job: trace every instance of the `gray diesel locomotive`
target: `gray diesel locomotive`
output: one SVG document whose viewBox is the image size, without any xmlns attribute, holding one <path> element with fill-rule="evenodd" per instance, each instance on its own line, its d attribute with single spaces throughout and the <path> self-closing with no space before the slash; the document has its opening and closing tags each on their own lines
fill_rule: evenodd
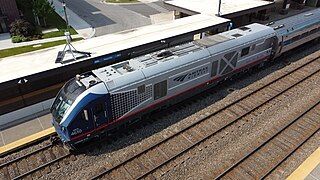
<svg viewBox="0 0 320 180">
<path fill-rule="evenodd" d="M 151 111 L 173 104 L 213 86 L 218 82 L 247 69 L 276 57 L 289 50 L 320 36 L 320 9 L 311 11 L 266 25 L 256 23 L 191 42 L 148 54 L 132 59 L 85 73 L 77 76 L 65 84 L 57 96 L 52 106 L 51 111 L 53 118 L 52 122 L 59 136 L 64 143 L 72 147 L 76 144 L 98 136 L 105 135 L 111 131 L 128 124 L 132 123 Z"/>
</svg>

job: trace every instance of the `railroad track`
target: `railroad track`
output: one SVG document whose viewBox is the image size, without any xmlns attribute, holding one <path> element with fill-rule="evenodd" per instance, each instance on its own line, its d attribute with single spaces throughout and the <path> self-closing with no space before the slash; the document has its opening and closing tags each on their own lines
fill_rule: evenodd
<svg viewBox="0 0 320 180">
<path fill-rule="evenodd" d="M 262 86 L 231 103 L 219 109 L 204 117 L 200 118 L 191 124 L 177 132 L 167 137 L 132 156 L 108 169 L 91 178 L 94 179 L 104 178 L 127 179 L 140 179 L 155 176 L 161 176 L 166 173 L 162 168 L 187 152 L 221 132 L 234 125 L 240 120 L 248 115 L 252 114 L 265 105 L 275 100 L 279 97 L 293 88 L 298 86 L 303 82 L 320 72 L 320 62 L 319 57 L 310 60 L 304 64 L 282 75 L 270 82 Z M 223 122 L 218 120 L 223 119 Z"/>
<path fill-rule="evenodd" d="M 140 179 L 151 175 L 162 167 L 193 148 L 234 124 L 243 117 L 253 112 L 295 86 L 301 82 L 318 73 L 320 68 L 312 72 L 308 72 L 306 76 L 301 76 L 301 71 L 308 71 L 309 67 L 320 66 L 317 58 L 309 60 L 301 66 L 294 69 L 287 73 L 249 93 L 243 97 L 210 114 L 205 117 L 199 119 L 192 124 L 178 132 L 155 144 L 133 156 L 92 178 L 95 179 L 116 174 L 114 177 L 119 178 L 117 174 L 124 175 L 124 178 L 131 179 Z M 40 149 L 0 165 L 0 179 L 19 179 L 27 177 L 33 177 L 38 178 L 51 172 L 51 167 L 57 168 L 57 163 L 66 158 L 75 157 L 60 146 L 49 145 Z M 222 115 L 219 113 L 224 113 L 233 120 L 222 126 L 212 121 L 216 116 Z M 248 98 L 253 97 L 258 93 L 266 95 L 265 99 L 259 101 L 254 103 Z M 283 78 L 289 78 L 291 84 L 286 83 L 279 86 L 275 83 L 288 82 Z M 269 87 L 268 93 L 260 93 Z M 270 93 L 270 89 L 273 89 L 274 97 Z M 296 74 L 301 77 L 297 78 L 293 75 Z M 247 112 L 237 112 L 241 109 Z M 172 149 L 173 145 L 181 147 L 176 147 Z M 158 159 L 153 159 L 149 157 L 155 157 Z M 292 79 L 297 79 L 293 83 Z M 244 101 L 252 102 L 248 104 Z M 221 177 L 225 175 L 221 173 Z M 207 132 L 205 135 L 203 132 Z M 157 154 L 157 156 L 152 155 Z"/>
<path fill-rule="evenodd" d="M 0 179 L 19 179 L 29 177 L 39 178 L 43 175 L 51 171 L 50 167 L 54 166 L 58 162 L 66 158 L 71 156 L 71 153 L 62 147 L 61 144 L 54 144 L 50 143 L 40 148 L 11 160 L 7 161 L 0 165 Z M 41 172 L 39 171 L 44 170 Z"/>
<path fill-rule="evenodd" d="M 318 101 L 309 103 L 313 106 L 308 108 L 303 112 L 296 117 L 294 117 L 283 126 L 273 132 L 267 132 L 270 134 L 274 134 L 271 137 L 267 138 L 259 145 L 243 156 L 236 162 L 232 164 L 220 174 L 214 178 L 217 179 L 232 179 L 236 178 L 245 179 L 264 179 L 290 156 L 316 133 L 320 130 L 320 116 L 319 112 L 320 108 L 320 100 L 316 100 Z"/>
</svg>

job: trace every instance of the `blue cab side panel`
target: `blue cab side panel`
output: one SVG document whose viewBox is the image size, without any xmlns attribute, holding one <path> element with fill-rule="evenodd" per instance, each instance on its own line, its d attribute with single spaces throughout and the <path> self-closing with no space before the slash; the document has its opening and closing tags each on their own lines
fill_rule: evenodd
<svg viewBox="0 0 320 180">
<path fill-rule="evenodd" d="M 74 107 L 69 115 L 60 125 L 61 126 L 66 127 L 66 131 L 63 131 L 64 135 L 67 139 L 65 140 L 70 141 L 71 137 L 72 138 L 82 133 L 89 132 L 87 131 L 92 131 L 94 128 L 92 115 L 91 108 L 91 103 L 95 101 L 97 99 L 105 97 L 105 95 L 95 94 L 93 94 L 89 93 L 77 103 L 75 107 Z M 86 109 L 88 113 L 88 122 L 84 121 L 81 121 L 84 119 L 80 119 L 81 117 L 81 113 L 83 113 L 84 109 Z"/>
</svg>

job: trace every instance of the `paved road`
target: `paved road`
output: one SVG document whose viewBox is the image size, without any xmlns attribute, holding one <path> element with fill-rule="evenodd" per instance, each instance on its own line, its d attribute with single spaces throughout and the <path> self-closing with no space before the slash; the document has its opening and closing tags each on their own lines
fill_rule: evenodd
<svg viewBox="0 0 320 180">
<path fill-rule="evenodd" d="M 93 27 L 97 30 L 95 36 L 98 36 L 111 33 L 143 26 L 151 24 L 150 20 L 147 16 L 151 13 L 151 14 L 159 12 L 157 10 L 153 9 L 149 6 L 134 7 L 134 11 L 129 9 L 130 5 L 124 7 L 120 5 L 114 5 L 102 3 L 100 0 L 67 0 L 67 6 L 74 12 L 82 18 Z M 150 10 L 142 10 L 146 8 Z"/>
</svg>

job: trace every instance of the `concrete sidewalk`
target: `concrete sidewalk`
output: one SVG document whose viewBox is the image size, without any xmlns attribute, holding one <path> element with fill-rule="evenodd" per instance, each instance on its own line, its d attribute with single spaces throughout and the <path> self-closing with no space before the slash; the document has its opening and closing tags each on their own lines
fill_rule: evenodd
<svg viewBox="0 0 320 180">
<path fill-rule="evenodd" d="M 69 25 L 73 27 L 78 33 L 81 36 L 85 39 L 87 39 L 93 37 L 95 34 L 95 29 L 92 27 L 85 21 L 72 11 L 67 7 L 66 6 L 66 10 L 68 18 Z M 62 3 L 58 0 L 49 0 L 52 1 L 55 8 L 56 13 L 64 19 L 65 19 L 64 11 L 63 10 Z"/>
<path fill-rule="evenodd" d="M 60 40 L 64 40 L 65 38 L 64 36 L 51 38 L 37 40 L 25 42 L 17 43 L 12 43 L 11 38 L 9 33 L 2 33 L 4 34 L 0 34 L 0 50 L 12 48 L 26 46 L 31 45 L 35 45 L 44 43 L 48 42 L 52 42 Z M 78 38 L 83 36 L 77 35 L 72 35 L 72 38 Z"/>
</svg>

